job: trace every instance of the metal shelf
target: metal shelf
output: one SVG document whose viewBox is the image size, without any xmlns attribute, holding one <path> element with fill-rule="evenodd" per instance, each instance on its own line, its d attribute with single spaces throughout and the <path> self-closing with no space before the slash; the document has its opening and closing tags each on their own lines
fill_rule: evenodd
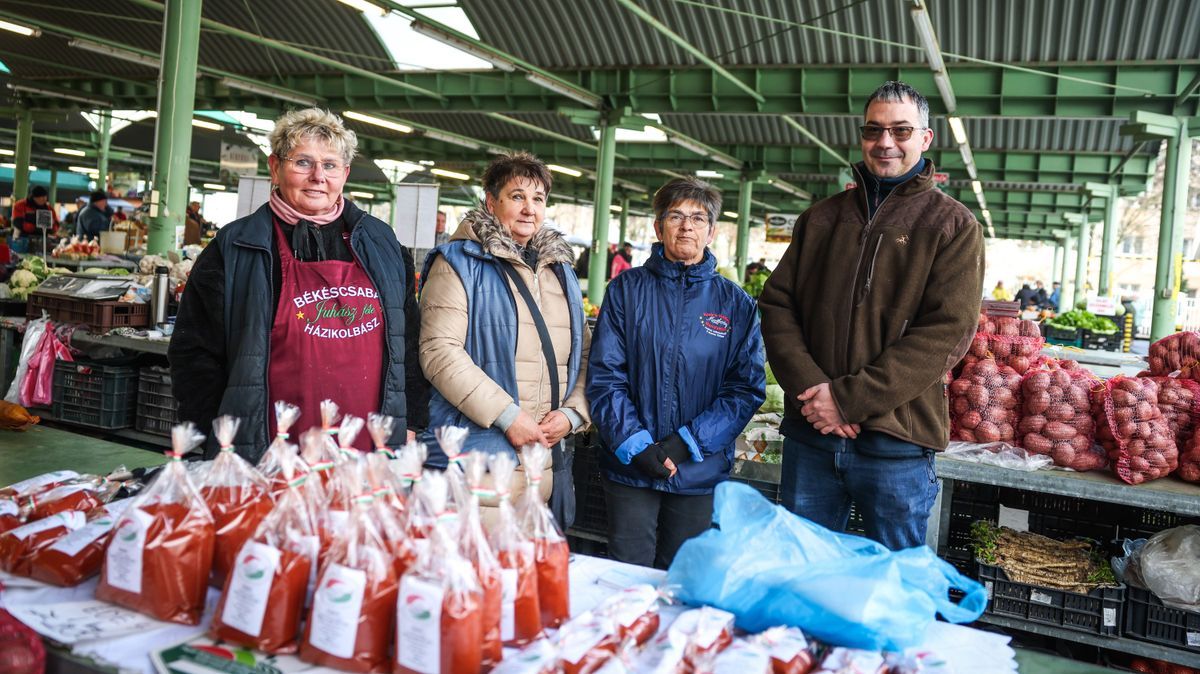
<svg viewBox="0 0 1200 674">
<path fill-rule="evenodd" d="M 1085 644 L 1124 653 L 1166 661 L 1189 667 L 1200 668 L 1200 654 L 1186 651 L 1167 646 L 1120 637 L 1107 637 L 1075 631 L 1049 625 L 1039 624 L 992 614 L 983 614 L 979 622 L 1006 628 Z"/>
</svg>

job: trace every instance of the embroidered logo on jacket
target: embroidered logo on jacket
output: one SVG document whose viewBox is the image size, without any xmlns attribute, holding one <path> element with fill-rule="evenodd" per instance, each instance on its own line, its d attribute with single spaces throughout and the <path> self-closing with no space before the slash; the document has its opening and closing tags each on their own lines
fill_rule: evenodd
<svg viewBox="0 0 1200 674">
<path fill-rule="evenodd" d="M 724 339 L 728 334 L 731 328 L 731 322 L 728 316 L 716 313 L 706 312 L 700 316 L 700 321 L 706 332 L 711 335 Z"/>
</svg>

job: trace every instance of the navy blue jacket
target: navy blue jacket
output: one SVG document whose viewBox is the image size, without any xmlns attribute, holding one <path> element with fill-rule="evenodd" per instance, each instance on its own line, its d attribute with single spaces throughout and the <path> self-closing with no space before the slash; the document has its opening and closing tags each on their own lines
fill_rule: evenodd
<svg viewBox="0 0 1200 674">
<path fill-rule="evenodd" d="M 655 244 L 646 265 L 622 273 L 609 284 L 594 333 L 588 368 L 587 391 L 592 419 L 607 450 L 600 455 L 601 465 L 609 479 L 625 485 L 691 495 L 711 493 L 717 484 L 727 479 L 733 464 L 736 439 L 765 398 L 764 356 L 756 304 L 740 287 L 716 273 L 716 259 L 708 250 L 700 263 L 690 266 L 665 260 L 661 244 Z M 653 481 L 629 462 L 650 444 L 678 431 L 692 451 L 692 459 L 681 464 L 674 478 Z"/>
</svg>

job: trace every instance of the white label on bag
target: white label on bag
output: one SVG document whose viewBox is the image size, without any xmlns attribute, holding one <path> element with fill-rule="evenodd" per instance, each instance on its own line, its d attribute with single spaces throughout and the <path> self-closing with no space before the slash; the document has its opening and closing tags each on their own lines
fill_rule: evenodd
<svg viewBox="0 0 1200 674">
<path fill-rule="evenodd" d="M 349 512 L 342 510 L 332 510 L 328 512 L 330 536 L 334 536 L 335 532 L 340 532 L 344 530 L 349 519 Z"/>
<path fill-rule="evenodd" d="M 1200 647 L 1200 632 L 1187 632 L 1186 637 L 1187 645 L 1190 647 Z"/>
<path fill-rule="evenodd" d="M 225 594 L 225 603 L 221 618 L 224 624 L 252 637 L 258 637 L 261 630 L 274 577 L 280 566 L 281 550 L 271 546 L 248 540 L 239 553 Z"/>
<path fill-rule="evenodd" d="M 1116 615 L 1117 612 L 1115 608 L 1103 608 L 1103 625 L 1106 627 L 1111 627 L 1116 626 L 1117 622 Z"/>
<path fill-rule="evenodd" d="M 560 651 L 560 659 L 564 662 L 571 665 L 578 665 L 588 653 L 606 637 L 614 631 L 611 622 L 605 623 L 599 620 L 589 611 L 574 618 L 560 629 L 556 637 Z"/>
<path fill-rule="evenodd" d="M 319 585 L 314 595 L 309 643 L 313 646 L 338 658 L 348 659 L 353 656 L 367 581 L 366 572 L 330 562 L 322 574 Z"/>
<path fill-rule="evenodd" d="M 18 506 L 16 502 L 8 499 L 0 500 L 0 516 L 8 515 L 15 516 L 18 514 L 19 510 Z"/>
<path fill-rule="evenodd" d="M 82 527 L 86 521 L 86 516 L 82 513 L 75 511 L 68 511 L 35 521 L 7 532 L 7 535 L 11 535 L 20 540 L 24 540 L 33 535 L 58 527 L 65 527 L 70 531 L 74 531 Z"/>
<path fill-rule="evenodd" d="M 94 491 L 95 489 L 92 485 L 86 484 L 73 484 L 60 486 L 50 490 L 35 499 L 39 503 L 46 503 L 61 499 L 78 492 L 87 490 Z"/>
<path fill-rule="evenodd" d="M 635 621 L 651 611 L 657 602 L 658 595 L 654 587 L 647 585 L 639 585 L 627 588 L 609 599 L 604 603 L 602 612 L 607 612 L 623 628 L 629 629 Z"/>
<path fill-rule="evenodd" d="M 518 573 L 516 569 L 502 568 L 500 572 L 501 588 L 501 641 L 510 641 L 514 639 L 515 629 L 515 602 L 517 594 L 517 585 Z"/>
<path fill-rule="evenodd" d="M 141 593 L 144 548 L 148 529 L 153 520 L 152 516 L 137 508 L 131 508 L 117 522 L 106 552 L 104 570 L 106 582 L 116 588 L 137 594 Z"/>
<path fill-rule="evenodd" d="M 69 470 L 64 470 L 43 474 L 11 485 L 8 489 L 12 490 L 19 495 L 23 495 L 27 493 L 56 482 L 60 482 L 79 477 L 77 472 Z"/>
<path fill-rule="evenodd" d="M 87 523 L 82 527 L 59 539 L 50 549 L 61 553 L 69 557 L 75 557 L 85 548 L 112 530 L 117 520 L 118 516 L 110 512 Z"/>
<path fill-rule="evenodd" d="M 397 622 L 396 649 L 400 666 L 424 674 L 439 674 L 441 670 L 441 614 L 445 592 L 441 586 L 413 576 L 405 576 L 402 581 L 397 604 Z"/>
<path fill-rule="evenodd" d="M 1030 594 L 1030 601 L 1046 605 L 1053 605 L 1054 601 L 1052 596 L 1035 589 L 1031 589 Z"/>
</svg>

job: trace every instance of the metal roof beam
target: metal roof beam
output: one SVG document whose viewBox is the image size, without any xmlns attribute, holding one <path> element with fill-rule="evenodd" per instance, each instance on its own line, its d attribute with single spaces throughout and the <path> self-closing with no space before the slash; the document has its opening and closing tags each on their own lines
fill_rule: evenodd
<svg viewBox="0 0 1200 674">
<path fill-rule="evenodd" d="M 846 158 L 820 139 L 803 125 L 791 117 L 786 115 L 781 115 L 781 119 L 807 138 L 824 151 L 833 157 L 840 163 L 848 167 L 852 165 Z"/>
</svg>

